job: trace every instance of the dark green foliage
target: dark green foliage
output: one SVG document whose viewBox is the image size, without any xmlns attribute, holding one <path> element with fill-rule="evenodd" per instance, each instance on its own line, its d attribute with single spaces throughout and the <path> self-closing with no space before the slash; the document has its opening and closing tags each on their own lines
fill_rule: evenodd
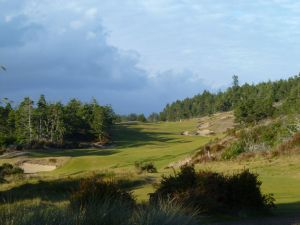
<svg viewBox="0 0 300 225">
<path fill-rule="evenodd" d="M 157 172 L 157 168 L 155 166 L 153 162 L 135 162 L 135 167 L 138 173 L 141 173 L 145 171 L 149 173 L 155 173 Z"/>
<path fill-rule="evenodd" d="M 157 113 L 152 113 L 148 116 L 147 120 L 151 122 L 156 122 L 160 120 L 160 115 Z"/>
<path fill-rule="evenodd" d="M 31 98 L 26 98 L 14 109 L 8 101 L 5 106 L 0 106 L 0 147 L 6 148 L 12 145 L 20 145 L 29 148 L 37 147 L 44 148 L 43 144 L 46 143 L 47 147 L 56 146 L 63 146 L 67 143 L 86 141 L 97 141 L 106 144 L 111 138 L 110 134 L 115 118 L 115 114 L 110 106 L 101 106 L 94 100 L 90 103 L 82 103 L 74 98 L 65 105 L 59 102 L 53 103 L 48 103 L 43 94 L 35 105 Z"/>
<path fill-rule="evenodd" d="M 140 114 L 139 116 L 138 114 L 137 121 L 142 122 L 146 122 L 147 120 L 145 116 L 143 115 L 145 114 Z"/>
<path fill-rule="evenodd" d="M 142 122 L 146 122 L 147 120 L 144 114 L 138 114 L 132 113 L 128 115 L 119 115 L 118 118 L 118 122 L 132 122 L 137 121 Z"/>
<path fill-rule="evenodd" d="M 162 180 L 157 189 L 150 197 L 150 202 L 155 204 L 161 199 L 171 199 L 184 205 L 210 214 L 223 213 L 257 212 L 263 212 L 274 206 L 272 195 L 263 195 L 260 189 L 261 183 L 258 179 L 257 175 L 246 170 L 238 174 L 231 175 L 231 176 L 218 173 L 203 171 L 196 173 L 193 167 L 186 166 L 181 168 L 181 171 L 173 176 L 163 177 Z"/>
<path fill-rule="evenodd" d="M 205 116 L 213 113 L 234 110 L 237 122 L 242 123 L 256 123 L 261 120 L 274 115 L 299 112 L 300 106 L 300 76 L 297 76 L 284 80 L 264 82 L 254 85 L 245 84 L 240 86 L 238 80 L 238 76 L 233 76 L 233 82 L 232 86 L 223 92 L 213 93 L 206 91 L 191 98 L 187 98 L 180 101 L 178 100 L 171 104 L 167 104 L 163 111 L 159 115 L 159 120 L 164 121 L 174 121 L 188 118 Z"/>
</svg>

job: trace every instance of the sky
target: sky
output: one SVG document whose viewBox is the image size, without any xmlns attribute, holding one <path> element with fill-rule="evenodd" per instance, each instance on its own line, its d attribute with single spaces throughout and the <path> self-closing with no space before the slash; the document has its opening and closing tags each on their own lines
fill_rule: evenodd
<svg viewBox="0 0 300 225">
<path fill-rule="evenodd" d="M 65 102 L 74 97 L 86 101 L 96 98 L 100 104 L 110 104 L 118 114 L 126 114 L 131 112 L 148 114 L 161 111 L 167 103 L 200 93 L 206 89 L 213 91 L 223 90 L 230 85 L 232 76 L 238 75 L 241 83 L 256 83 L 262 81 L 275 80 L 295 75 L 300 72 L 300 2 L 296 0 L 137 0 L 74 0 L 70 1 L 54 0 L 0 0 L 0 64 L 7 66 L 7 72 L 0 72 L 0 98 L 6 97 L 17 102 L 28 96 L 37 101 L 40 94 L 45 94 L 48 100 Z"/>
</svg>

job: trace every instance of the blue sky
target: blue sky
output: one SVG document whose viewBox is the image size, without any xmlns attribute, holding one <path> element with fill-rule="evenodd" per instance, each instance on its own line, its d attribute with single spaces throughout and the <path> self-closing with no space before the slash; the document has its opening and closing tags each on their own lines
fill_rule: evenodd
<svg viewBox="0 0 300 225">
<path fill-rule="evenodd" d="M 147 114 L 153 111 L 160 111 L 166 103 L 196 94 L 206 89 L 215 90 L 221 89 L 230 85 L 232 75 L 237 74 L 242 82 L 256 82 L 283 78 L 300 73 L 300 2 L 289 0 L 129 0 L 75 0 L 71 1 L 45 0 L 0 0 L 0 64 L 6 65 L 8 71 L 0 74 L 0 96 L 18 101 L 27 95 L 36 100 L 40 94 L 44 94 L 52 101 L 57 100 L 66 101 L 74 96 L 88 102 L 94 96 L 101 104 L 111 104 L 117 113 L 142 112 Z"/>
</svg>

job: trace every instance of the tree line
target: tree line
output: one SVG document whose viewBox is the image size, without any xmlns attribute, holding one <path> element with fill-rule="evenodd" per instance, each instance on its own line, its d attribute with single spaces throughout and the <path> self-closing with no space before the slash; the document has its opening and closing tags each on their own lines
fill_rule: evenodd
<svg viewBox="0 0 300 225">
<path fill-rule="evenodd" d="M 113 110 L 110 106 L 101 106 L 95 99 L 88 103 L 83 103 L 76 99 L 70 100 L 67 104 L 63 104 L 60 102 L 47 102 L 44 95 L 41 95 L 39 99 L 36 103 L 27 96 L 22 102 L 16 106 L 13 106 L 11 102 L 5 99 L 0 106 L 0 146 L 8 146 L 13 144 L 24 145 L 31 145 L 34 143 L 44 143 L 63 144 L 67 142 L 96 141 L 103 143 L 107 143 L 111 137 L 111 130 L 116 116 Z"/>
<path fill-rule="evenodd" d="M 217 112 L 224 112 L 234 110 L 237 122 L 244 123 L 252 123 L 271 116 L 295 112 L 299 112 L 300 100 L 300 75 L 298 75 L 285 80 L 283 79 L 276 81 L 263 82 L 256 84 L 250 84 L 246 83 L 240 86 L 238 80 L 238 76 L 233 76 L 232 86 L 226 90 L 215 93 L 206 90 L 200 94 L 194 96 L 194 97 L 181 100 L 166 105 L 162 112 L 158 113 L 152 113 L 149 117 L 155 121 L 176 121 L 181 119 L 185 119 L 204 116 L 213 114 Z"/>
</svg>

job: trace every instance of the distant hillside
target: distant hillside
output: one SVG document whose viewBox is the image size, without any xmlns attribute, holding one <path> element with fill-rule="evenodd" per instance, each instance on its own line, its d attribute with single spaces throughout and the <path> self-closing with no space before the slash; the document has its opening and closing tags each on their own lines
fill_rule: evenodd
<svg viewBox="0 0 300 225">
<path fill-rule="evenodd" d="M 191 98 L 187 98 L 183 100 L 178 100 L 170 104 L 167 104 L 163 111 L 158 114 L 154 114 L 150 115 L 150 118 L 156 118 L 157 120 L 168 121 L 175 121 L 177 120 L 204 116 L 213 114 L 217 112 L 224 112 L 234 110 L 234 112 L 237 122 L 244 123 L 252 123 L 271 116 L 295 112 L 299 112 L 300 97 L 299 99 L 300 87 L 300 76 L 298 75 L 285 80 L 271 81 L 254 84 L 251 85 L 247 83 L 240 86 L 237 76 L 233 76 L 233 85 L 224 92 L 213 93 L 206 91 Z"/>
</svg>

